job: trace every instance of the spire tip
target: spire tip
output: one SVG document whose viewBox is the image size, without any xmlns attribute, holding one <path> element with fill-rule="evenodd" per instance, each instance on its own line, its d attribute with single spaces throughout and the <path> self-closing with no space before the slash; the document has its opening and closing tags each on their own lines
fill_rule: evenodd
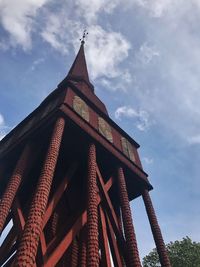
<svg viewBox="0 0 200 267">
<path fill-rule="evenodd" d="M 85 44 L 85 40 L 88 34 L 87 30 L 84 30 L 83 33 L 82 38 L 80 38 L 81 44 L 84 45 Z"/>
</svg>

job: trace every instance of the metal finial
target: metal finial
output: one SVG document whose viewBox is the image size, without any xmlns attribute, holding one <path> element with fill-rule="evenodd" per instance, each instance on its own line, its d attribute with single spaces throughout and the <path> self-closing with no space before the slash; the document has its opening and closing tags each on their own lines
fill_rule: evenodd
<svg viewBox="0 0 200 267">
<path fill-rule="evenodd" d="M 88 35 L 88 32 L 85 30 L 84 30 L 82 38 L 80 39 L 81 43 L 81 44 L 85 44 L 85 40 L 87 35 Z"/>
</svg>

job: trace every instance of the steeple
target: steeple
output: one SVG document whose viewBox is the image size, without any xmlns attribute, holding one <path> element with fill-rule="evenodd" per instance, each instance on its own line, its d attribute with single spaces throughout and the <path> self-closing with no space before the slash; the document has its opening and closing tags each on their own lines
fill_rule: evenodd
<svg viewBox="0 0 200 267">
<path fill-rule="evenodd" d="M 89 34 L 85 31 L 84 30 L 83 37 L 80 39 L 81 43 L 79 50 L 73 63 L 67 75 L 63 81 L 58 85 L 58 87 L 62 86 L 66 86 L 65 85 L 67 81 L 78 82 L 84 83 L 87 86 L 90 91 L 94 92 L 94 88 L 89 79 L 86 60 L 85 56 L 84 47 L 86 35 Z"/>
<path fill-rule="evenodd" d="M 71 77 L 78 77 L 84 80 L 85 82 L 90 83 L 89 78 L 87 67 L 86 59 L 85 58 L 84 47 L 84 43 L 82 40 L 80 48 L 76 57 L 69 71 L 68 75 L 69 79 Z"/>
<path fill-rule="evenodd" d="M 81 42 L 79 50 L 71 67 L 66 77 L 59 83 L 57 88 L 62 90 L 67 88 L 73 86 L 73 88 L 82 94 L 98 108 L 102 112 L 107 115 L 108 115 L 107 109 L 106 108 L 103 102 L 95 95 L 94 91 L 94 87 L 91 83 L 89 77 L 86 60 L 84 48 L 85 43 L 85 39 L 88 32 L 84 31 L 83 36 L 80 40 Z"/>
</svg>

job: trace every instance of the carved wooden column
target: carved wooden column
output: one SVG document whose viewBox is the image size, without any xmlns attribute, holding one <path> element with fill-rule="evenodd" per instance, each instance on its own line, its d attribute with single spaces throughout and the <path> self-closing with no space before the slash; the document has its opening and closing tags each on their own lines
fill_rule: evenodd
<svg viewBox="0 0 200 267">
<path fill-rule="evenodd" d="M 162 235 L 156 216 L 151 199 L 148 191 L 146 190 L 144 190 L 142 194 L 145 206 L 149 220 L 153 235 L 159 256 L 160 262 L 163 267 L 169 267 L 171 266 L 166 249 Z"/>
<path fill-rule="evenodd" d="M 121 207 L 122 216 L 123 220 L 124 232 L 126 240 L 127 247 L 128 265 L 130 267 L 141 267 L 141 265 L 139 255 L 135 233 L 132 220 L 131 211 L 129 203 L 128 194 L 123 170 L 120 166 L 118 169 L 118 181 L 119 195 Z"/>
<path fill-rule="evenodd" d="M 78 265 L 78 251 L 79 249 L 78 244 L 76 238 L 75 238 L 72 243 L 72 247 L 71 258 L 71 267 L 77 267 Z"/>
<path fill-rule="evenodd" d="M 29 213 L 22 236 L 20 241 L 15 260 L 14 265 L 19 267 L 30 266 L 28 267 L 34 266 L 37 249 L 40 235 L 42 230 L 43 218 L 48 200 L 49 195 L 56 165 L 63 133 L 65 124 L 65 120 L 62 118 L 58 118 L 55 124 L 50 142 L 44 163 L 38 182 L 35 194 L 32 201 Z"/>
<path fill-rule="evenodd" d="M 20 156 L 19 160 L 18 160 L 15 168 L 12 175 L 9 180 L 8 184 L 0 202 L 0 235 L 2 231 L 7 217 L 13 202 L 15 196 L 21 183 L 23 177 L 27 168 L 28 161 L 30 158 L 30 154 L 31 150 L 30 145 L 26 145 Z"/>
<path fill-rule="evenodd" d="M 86 249 L 86 228 L 83 228 L 80 234 L 79 250 L 79 266 L 82 267 L 86 267 L 86 254 L 87 256 Z"/>
<path fill-rule="evenodd" d="M 59 216 L 57 212 L 56 211 L 54 212 L 53 213 L 51 220 L 51 233 L 52 237 L 55 237 L 57 231 L 58 225 L 58 220 Z"/>
<path fill-rule="evenodd" d="M 88 157 L 88 185 L 87 183 L 88 188 L 87 209 L 87 266 L 90 267 L 95 267 L 99 266 L 99 253 L 98 232 L 98 214 L 97 193 L 97 188 L 96 167 L 96 148 L 94 144 L 90 144 L 89 146 Z"/>
</svg>

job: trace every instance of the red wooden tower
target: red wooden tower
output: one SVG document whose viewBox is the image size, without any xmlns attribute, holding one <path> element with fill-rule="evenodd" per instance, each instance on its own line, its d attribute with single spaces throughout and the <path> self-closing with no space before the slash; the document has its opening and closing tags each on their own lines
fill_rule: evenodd
<svg viewBox="0 0 200 267">
<path fill-rule="evenodd" d="M 72 67 L 67 76 L 49 96 L 26 118 L 7 135 L 0 143 L 0 233 L 8 231 L 5 226 L 13 224 L 2 244 L 0 250 L 0 266 L 36 267 L 87 266 L 91 267 L 104 266 L 120 266 L 137 267 L 141 266 L 134 229 L 129 202 L 142 195 L 162 266 L 171 266 L 168 257 L 149 194 L 152 187 L 147 178 L 147 174 L 143 171 L 137 150 L 140 146 L 110 118 L 105 106 L 94 93 L 94 88 L 89 79 L 84 52 L 84 39 Z"/>
</svg>

